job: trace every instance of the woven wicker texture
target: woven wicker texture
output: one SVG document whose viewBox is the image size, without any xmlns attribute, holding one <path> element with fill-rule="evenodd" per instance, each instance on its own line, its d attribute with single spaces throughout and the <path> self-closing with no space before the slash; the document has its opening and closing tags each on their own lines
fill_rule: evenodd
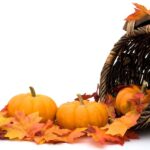
<svg viewBox="0 0 150 150">
<path fill-rule="evenodd" d="M 105 97 L 107 93 L 109 93 L 115 95 L 117 94 L 115 90 L 115 88 L 121 85 L 127 85 L 134 84 L 139 85 L 141 86 L 144 80 L 148 82 L 149 83 L 148 87 L 150 88 L 150 25 L 148 24 L 138 28 L 135 28 L 135 23 L 133 20 L 132 22 L 128 22 L 126 23 L 126 27 L 127 33 L 122 37 L 120 39 L 114 46 L 109 55 L 107 58 L 101 73 L 100 82 L 99 94 L 100 98 L 101 101 L 105 101 Z M 140 129 L 145 127 L 150 126 L 150 104 L 149 107 L 143 112 L 141 117 L 138 122 L 136 129 Z"/>
</svg>

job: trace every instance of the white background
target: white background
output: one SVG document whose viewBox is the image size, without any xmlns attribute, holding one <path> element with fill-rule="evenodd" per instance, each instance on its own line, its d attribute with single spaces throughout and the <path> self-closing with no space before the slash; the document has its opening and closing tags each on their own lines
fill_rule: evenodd
<svg viewBox="0 0 150 150">
<path fill-rule="evenodd" d="M 141 0 L 112 0 L 114 1 L 106 0 L 105 1 L 99 0 L 0 0 L 0 109 L 4 107 L 12 96 L 16 95 L 16 94 L 29 92 L 28 87 L 32 85 L 38 93 L 47 95 L 53 98 L 56 102 L 58 106 L 64 102 L 73 100 L 76 96 L 77 93 L 90 93 L 94 92 L 99 81 L 100 72 L 103 65 L 109 52 L 115 43 L 125 33 L 122 29 L 126 17 L 134 11 L 132 2 L 137 2 L 145 5 L 150 8 L 150 0 Z M 40 145 L 41 146 L 28 142 L 18 142 L 0 141 L 0 149 L 30 149 L 34 150 L 38 149 L 43 150 L 54 149 L 75 149 L 80 148 L 93 149 L 100 149 L 99 145 L 96 145 L 90 142 L 88 140 L 76 144 Z M 128 142 L 122 147 L 117 145 L 104 147 L 103 149 L 133 149 L 140 150 L 149 146 L 150 137 L 149 132 L 141 135 L 141 139 Z"/>
</svg>

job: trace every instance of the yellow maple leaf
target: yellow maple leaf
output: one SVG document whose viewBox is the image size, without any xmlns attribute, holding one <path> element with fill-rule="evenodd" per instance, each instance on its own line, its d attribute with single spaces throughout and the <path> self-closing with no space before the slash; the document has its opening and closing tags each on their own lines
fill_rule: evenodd
<svg viewBox="0 0 150 150">
<path fill-rule="evenodd" d="M 12 120 L 12 118 L 10 117 L 5 117 L 1 111 L 0 113 L 0 128 L 1 128 L 6 125 L 10 123 Z"/>
</svg>

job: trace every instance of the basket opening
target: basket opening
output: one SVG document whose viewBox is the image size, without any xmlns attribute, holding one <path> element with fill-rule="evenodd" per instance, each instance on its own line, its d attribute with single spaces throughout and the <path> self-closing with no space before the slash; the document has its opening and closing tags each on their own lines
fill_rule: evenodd
<svg viewBox="0 0 150 150">
<path fill-rule="evenodd" d="M 142 35 L 134 37 L 130 37 L 125 40 L 123 44 L 117 47 L 118 49 L 117 51 L 119 52 L 118 55 L 113 62 L 112 66 L 109 73 L 107 75 L 107 87 L 106 91 L 109 93 L 114 94 L 118 94 L 114 92 L 114 88 L 115 90 L 117 86 L 123 85 L 121 86 L 133 84 L 140 85 L 142 85 L 143 81 L 144 80 L 150 83 L 150 34 L 145 34 L 143 35 Z M 149 87 L 150 89 L 150 84 Z"/>
</svg>

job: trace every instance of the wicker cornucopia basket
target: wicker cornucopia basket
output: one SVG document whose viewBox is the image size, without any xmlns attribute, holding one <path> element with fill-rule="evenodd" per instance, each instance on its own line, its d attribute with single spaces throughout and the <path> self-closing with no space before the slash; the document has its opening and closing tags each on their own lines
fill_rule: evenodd
<svg viewBox="0 0 150 150">
<path fill-rule="evenodd" d="M 99 91 L 100 100 L 105 102 L 105 97 L 107 93 L 114 94 L 116 94 L 114 89 L 119 86 L 122 85 L 128 85 L 135 84 L 141 86 L 143 82 L 143 81 L 147 81 L 149 83 L 148 88 L 150 88 L 150 16 L 147 15 L 136 21 L 128 21 L 125 23 L 124 30 L 126 30 L 126 34 L 116 43 L 108 56 L 101 72 L 100 84 Z M 138 123 L 135 127 L 135 129 L 142 129 L 146 127 L 150 127 L 150 104 L 143 112 L 139 120 L 138 119 Z"/>
</svg>

